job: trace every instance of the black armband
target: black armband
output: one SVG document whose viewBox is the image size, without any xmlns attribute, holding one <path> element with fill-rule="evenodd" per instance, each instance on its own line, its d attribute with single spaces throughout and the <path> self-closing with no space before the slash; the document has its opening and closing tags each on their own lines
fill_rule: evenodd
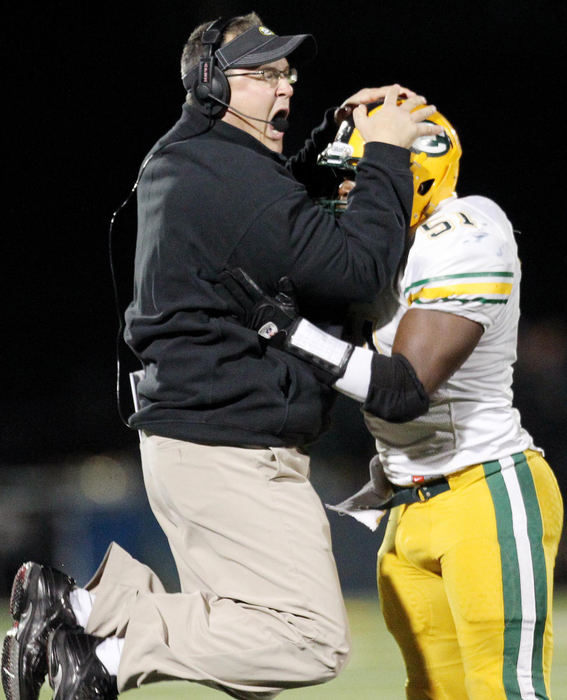
<svg viewBox="0 0 567 700">
<path fill-rule="evenodd" d="M 426 413 L 429 408 L 429 397 L 410 362 L 401 354 L 395 354 L 390 357 L 375 353 L 372 359 L 370 386 L 363 410 L 384 420 L 395 423 L 408 421 L 416 418 Z"/>
</svg>

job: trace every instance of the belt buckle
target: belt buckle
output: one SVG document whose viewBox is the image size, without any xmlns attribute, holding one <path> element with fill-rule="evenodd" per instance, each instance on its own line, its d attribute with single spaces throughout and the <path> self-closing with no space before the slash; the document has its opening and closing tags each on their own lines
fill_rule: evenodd
<svg viewBox="0 0 567 700">
<path fill-rule="evenodd" d="M 428 501 L 431 497 L 431 492 L 426 483 L 422 483 L 413 487 L 413 492 L 416 500 L 423 503 Z"/>
</svg>

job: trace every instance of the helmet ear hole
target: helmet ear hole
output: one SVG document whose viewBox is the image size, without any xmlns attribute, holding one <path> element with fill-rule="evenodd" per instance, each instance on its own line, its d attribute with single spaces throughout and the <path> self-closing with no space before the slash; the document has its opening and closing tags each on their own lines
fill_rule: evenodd
<svg viewBox="0 0 567 700">
<path fill-rule="evenodd" d="M 422 196 L 426 194 L 431 188 L 434 182 L 434 179 L 430 179 L 422 182 L 419 186 L 417 190 L 417 193 Z"/>
</svg>

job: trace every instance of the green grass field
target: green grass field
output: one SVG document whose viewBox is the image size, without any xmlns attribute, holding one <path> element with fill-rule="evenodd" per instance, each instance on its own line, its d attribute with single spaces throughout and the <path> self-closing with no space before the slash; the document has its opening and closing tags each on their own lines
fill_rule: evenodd
<svg viewBox="0 0 567 700">
<path fill-rule="evenodd" d="M 400 655 L 397 648 L 385 628 L 375 597 L 347 598 L 347 605 L 353 637 L 353 651 L 350 663 L 338 679 L 330 683 L 309 688 L 286 691 L 282 696 L 294 700 L 374 700 L 381 698 L 388 700 L 405 700 L 403 686 L 405 676 Z M 555 651 L 552 675 L 553 700 L 567 700 L 567 588 L 557 592 L 554 604 Z M 138 700 L 196 700 L 228 697 L 221 693 L 196 684 L 180 682 L 168 682 L 149 685 L 137 690 L 127 692 L 122 696 Z M 0 615 L 0 624 L 7 629 L 10 625 L 6 602 L 3 602 Z M 52 697 L 47 683 L 42 690 L 39 700 L 47 700 Z"/>
</svg>

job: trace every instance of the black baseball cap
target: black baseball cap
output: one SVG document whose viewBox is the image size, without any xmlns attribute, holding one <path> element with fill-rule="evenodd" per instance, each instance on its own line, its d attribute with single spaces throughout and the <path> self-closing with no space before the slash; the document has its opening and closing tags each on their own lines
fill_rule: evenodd
<svg viewBox="0 0 567 700">
<path fill-rule="evenodd" d="M 292 57 L 294 66 L 314 57 L 318 51 L 314 37 L 310 34 L 279 36 L 263 25 L 259 25 L 247 30 L 216 50 L 215 57 L 221 69 L 255 67 L 286 57 Z"/>
<path fill-rule="evenodd" d="M 216 50 L 214 56 L 219 67 L 222 71 L 233 68 L 256 67 L 289 56 L 295 66 L 312 58 L 317 54 L 317 47 L 314 37 L 310 34 L 279 36 L 263 25 L 250 28 Z M 195 64 L 182 79 L 186 89 L 190 91 L 200 68 Z"/>
</svg>

